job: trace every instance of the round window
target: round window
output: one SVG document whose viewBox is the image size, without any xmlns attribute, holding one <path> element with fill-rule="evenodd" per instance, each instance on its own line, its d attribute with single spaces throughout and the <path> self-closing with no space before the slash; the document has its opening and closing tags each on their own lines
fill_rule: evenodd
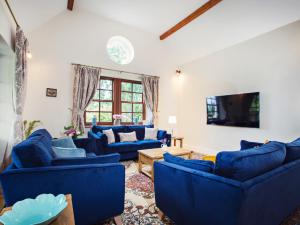
<svg viewBox="0 0 300 225">
<path fill-rule="evenodd" d="M 113 36 L 108 40 L 107 47 L 107 54 L 109 55 L 110 59 L 116 63 L 123 65 L 128 64 L 133 60 L 134 56 L 134 49 L 131 43 L 127 38 L 120 36 Z"/>
</svg>

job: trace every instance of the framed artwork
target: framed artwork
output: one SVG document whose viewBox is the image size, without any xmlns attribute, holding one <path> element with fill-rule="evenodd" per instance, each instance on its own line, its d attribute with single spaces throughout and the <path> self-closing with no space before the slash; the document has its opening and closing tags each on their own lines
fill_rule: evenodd
<svg viewBox="0 0 300 225">
<path fill-rule="evenodd" d="M 47 88 L 46 91 L 46 96 L 49 97 L 57 97 L 57 89 L 51 88 Z"/>
</svg>

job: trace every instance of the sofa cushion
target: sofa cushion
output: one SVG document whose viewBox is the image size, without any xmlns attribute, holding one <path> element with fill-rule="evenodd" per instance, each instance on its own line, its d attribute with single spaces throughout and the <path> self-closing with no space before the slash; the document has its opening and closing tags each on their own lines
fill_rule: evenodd
<svg viewBox="0 0 300 225">
<path fill-rule="evenodd" d="M 149 128 L 153 128 L 153 125 L 131 125 L 133 126 L 128 126 L 128 131 L 130 132 L 135 131 L 136 133 L 137 139 L 140 140 L 144 140 L 145 132 L 145 127 Z"/>
<path fill-rule="evenodd" d="M 12 157 L 13 161 L 17 168 L 26 168 L 44 166 L 50 166 L 54 154 L 50 143 L 48 139 L 48 137 L 41 135 L 37 135 L 31 137 L 15 146 L 12 151 Z"/>
<path fill-rule="evenodd" d="M 294 142 L 288 143 L 286 145 L 286 155 L 285 162 L 287 163 L 295 160 L 300 158 L 300 138 L 297 139 L 293 141 Z"/>
<path fill-rule="evenodd" d="M 61 137 L 63 138 L 53 139 L 52 142 L 52 146 L 56 147 L 67 148 L 76 148 L 76 145 L 74 143 L 72 138 L 70 137 Z"/>
<path fill-rule="evenodd" d="M 284 161 L 286 154 L 286 149 L 283 143 L 272 141 L 266 144 L 265 144 L 260 147 L 249 149 L 246 151 L 228 151 L 218 153 L 216 158 L 215 173 L 218 175 L 237 180 L 244 181 L 269 171 L 281 165 Z"/>
<path fill-rule="evenodd" d="M 84 149 L 80 148 L 72 148 L 56 147 L 52 147 L 53 151 L 55 152 L 56 158 L 85 158 L 86 156 L 86 151 Z"/>
<path fill-rule="evenodd" d="M 133 142 L 137 141 L 136 132 L 134 131 L 126 133 L 118 133 L 118 134 L 120 138 L 120 142 Z"/>
<path fill-rule="evenodd" d="M 101 131 L 104 132 L 102 133 L 106 135 L 107 139 L 107 143 L 109 144 L 117 142 L 115 140 L 115 138 L 114 133 L 112 129 L 107 129 L 109 130 L 105 130 Z M 102 132 L 98 132 L 97 134 L 100 138 L 100 133 Z"/>
<path fill-rule="evenodd" d="M 158 133 L 158 129 L 154 128 L 145 128 L 145 135 L 144 139 L 147 140 L 157 140 Z"/>
<path fill-rule="evenodd" d="M 245 140 L 241 140 L 240 143 L 241 150 L 244 150 L 253 148 L 262 146 L 264 143 L 254 142 L 247 141 Z"/>
<path fill-rule="evenodd" d="M 48 137 L 49 140 L 52 140 L 52 137 L 50 133 L 45 129 L 39 129 L 35 131 L 27 138 L 29 138 L 35 136 L 42 135 Z"/>
<path fill-rule="evenodd" d="M 189 168 L 202 171 L 208 172 L 212 172 L 214 168 L 214 163 L 210 161 L 200 160 L 187 160 L 183 158 L 176 156 L 173 155 L 169 153 L 164 153 L 164 159 L 166 162 L 175 164 Z"/>
<path fill-rule="evenodd" d="M 108 144 L 106 147 L 106 153 L 118 153 L 127 152 L 136 151 L 140 149 L 137 143 L 139 142 L 118 142 L 116 143 Z"/>
<path fill-rule="evenodd" d="M 118 133 L 121 132 L 128 132 L 128 127 L 126 126 L 93 126 L 92 128 L 92 132 L 96 134 L 99 132 L 102 132 L 104 130 L 112 129 L 114 133 L 115 139 L 116 142 L 120 142 L 120 139 Z"/>
<path fill-rule="evenodd" d="M 161 148 L 162 144 L 162 142 L 157 140 L 142 140 L 144 141 L 140 141 L 136 142 L 138 146 L 138 149 L 146 149 L 157 148 Z"/>
</svg>

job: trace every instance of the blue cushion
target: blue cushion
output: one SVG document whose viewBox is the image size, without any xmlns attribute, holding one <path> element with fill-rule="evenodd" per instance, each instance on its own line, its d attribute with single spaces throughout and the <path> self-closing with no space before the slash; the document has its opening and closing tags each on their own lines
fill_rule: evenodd
<svg viewBox="0 0 300 225">
<path fill-rule="evenodd" d="M 162 130 L 158 130 L 157 138 L 158 140 L 162 140 L 162 139 L 166 138 L 167 132 L 168 131 Z"/>
<path fill-rule="evenodd" d="M 39 129 L 35 131 L 27 138 L 29 138 L 35 136 L 41 135 L 44 136 L 48 137 L 49 140 L 52 140 L 52 137 L 50 133 L 45 129 Z"/>
<path fill-rule="evenodd" d="M 237 180 L 244 181 L 262 174 L 280 166 L 284 161 L 286 154 L 286 149 L 284 144 L 279 142 L 272 141 L 266 144 L 265 144 L 260 147 L 249 149 L 246 151 L 228 151 L 218 153 L 216 159 L 215 173 L 218 175 Z"/>
<path fill-rule="evenodd" d="M 140 141 L 137 141 L 136 143 L 138 146 L 139 151 L 141 149 L 146 149 L 157 148 L 161 148 L 162 142 L 158 140 L 144 140 Z"/>
<path fill-rule="evenodd" d="M 210 161 L 202 160 L 187 160 L 183 158 L 176 156 L 172 155 L 169 153 L 164 153 L 164 159 L 166 162 L 175 164 L 189 168 L 202 171 L 208 172 L 212 172 L 214 168 L 214 163 Z"/>
<path fill-rule="evenodd" d="M 93 126 L 92 129 L 93 133 L 97 134 L 98 132 L 102 132 L 104 130 L 112 129 L 114 133 L 115 139 L 116 142 L 120 142 L 120 139 L 118 133 L 121 132 L 128 132 L 128 127 L 126 126 Z"/>
<path fill-rule="evenodd" d="M 53 139 L 52 142 L 52 146 L 56 147 L 69 148 L 76 148 L 76 146 L 73 141 L 71 137 L 61 137 L 63 138 Z"/>
<path fill-rule="evenodd" d="M 289 162 L 293 161 L 300 158 L 300 138 L 297 139 L 293 141 L 294 142 L 288 143 L 286 145 L 286 157 L 285 161 L 286 163 Z"/>
<path fill-rule="evenodd" d="M 44 166 L 50 166 L 51 164 L 52 158 L 53 160 L 52 148 L 47 136 L 40 135 L 36 135 L 31 137 L 15 146 L 12 151 L 12 157 L 13 161 L 17 168 L 26 168 Z"/>
<path fill-rule="evenodd" d="M 240 143 L 241 150 L 251 149 L 252 148 L 259 147 L 263 145 L 263 143 L 256 142 L 252 142 L 244 140 L 241 140 Z"/>
<path fill-rule="evenodd" d="M 70 148 L 56 147 L 52 147 L 53 151 L 55 152 L 56 158 L 76 158 L 80 157 L 82 158 L 86 157 L 86 153 L 84 149 L 80 148 Z"/>
<path fill-rule="evenodd" d="M 140 140 L 144 140 L 145 132 L 145 127 L 150 128 L 154 127 L 152 126 L 154 125 L 134 125 L 132 126 L 128 126 L 128 131 L 130 132 L 135 131 L 136 133 L 137 139 Z"/>
<path fill-rule="evenodd" d="M 108 144 L 106 147 L 106 153 L 118 153 L 136 151 L 140 149 L 137 143 L 139 142 L 118 142 L 116 143 Z"/>
<path fill-rule="evenodd" d="M 92 157 L 96 157 L 97 155 L 93 152 L 88 152 L 90 153 L 86 153 L 86 156 L 87 158 Z"/>
</svg>

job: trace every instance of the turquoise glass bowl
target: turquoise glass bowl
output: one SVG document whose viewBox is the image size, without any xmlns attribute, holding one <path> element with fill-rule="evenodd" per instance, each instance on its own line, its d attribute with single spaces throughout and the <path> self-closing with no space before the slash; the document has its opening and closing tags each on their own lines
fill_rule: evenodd
<svg viewBox="0 0 300 225">
<path fill-rule="evenodd" d="M 12 210 L 4 213 L 0 218 L 0 222 L 6 225 L 45 225 L 49 224 L 58 217 L 61 212 L 66 208 L 67 204 L 66 198 L 63 194 L 56 196 L 49 194 L 42 194 L 33 199 L 27 199 L 17 202 L 13 205 Z"/>
</svg>

